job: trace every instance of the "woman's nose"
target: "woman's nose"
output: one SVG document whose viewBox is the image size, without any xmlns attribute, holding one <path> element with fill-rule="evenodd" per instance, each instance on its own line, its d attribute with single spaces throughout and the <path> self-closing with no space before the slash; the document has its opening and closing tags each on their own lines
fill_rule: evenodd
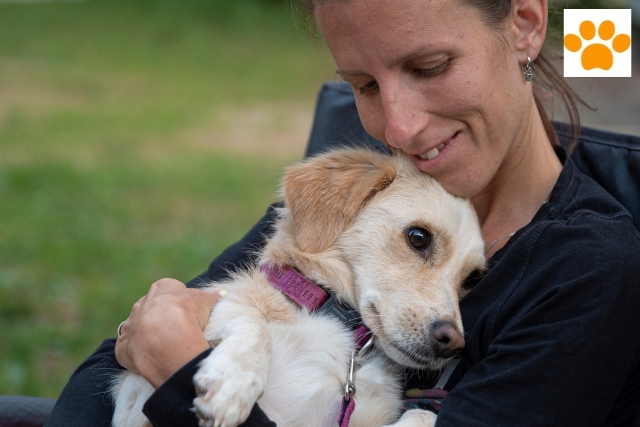
<svg viewBox="0 0 640 427">
<path fill-rule="evenodd" d="M 425 129 L 428 123 L 428 114 L 421 110 L 420 106 L 414 98 L 407 88 L 395 88 L 397 89 L 387 94 L 382 94 L 382 105 L 384 113 L 385 125 L 384 135 L 386 143 L 394 148 L 403 149 L 409 146 L 414 139 L 421 131 Z"/>
</svg>

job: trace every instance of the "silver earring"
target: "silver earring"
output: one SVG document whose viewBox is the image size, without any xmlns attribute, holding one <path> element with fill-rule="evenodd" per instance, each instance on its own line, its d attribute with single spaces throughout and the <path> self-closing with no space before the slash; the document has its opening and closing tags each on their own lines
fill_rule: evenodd
<svg viewBox="0 0 640 427">
<path fill-rule="evenodd" d="M 527 54 L 527 64 L 523 66 L 521 68 L 524 73 L 524 78 L 525 82 L 531 82 L 533 78 L 533 73 L 531 65 L 531 60 L 529 56 Z"/>
</svg>

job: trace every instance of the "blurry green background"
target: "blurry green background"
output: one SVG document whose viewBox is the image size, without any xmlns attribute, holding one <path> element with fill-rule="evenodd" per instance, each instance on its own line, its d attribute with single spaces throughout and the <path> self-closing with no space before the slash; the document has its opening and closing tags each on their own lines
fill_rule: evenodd
<svg viewBox="0 0 640 427">
<path fill-rule="evenodd" d="M 310 129 L 315 96 L 322 82 L 334 78 L 332 62 L 319 41 L 310 39 L 295 22 L 286 0 L 102 0 L 66 1 L 0 0 L 0 393 L 57 397 L 72 372 L 106 337 L 113 337 L 135 301 L 159 278 L 172 277 L 187 281 L 204 270 L 216 254 L 243 235 L 276 197 L 277 185 L 283 166 L 301 158 Z M 586 123 L 606 128 L 639 133 L 640 78 L 581 80 L 582 94 L 601 111 L 586 114 Z M 574 5 L 574 0 L 554 0 L 557 9 Z M 552 24 L 560 27 L 561 15 L 552 12 Z M 603 7 L 594 0 L 584 0 L 586 7 Z"/>
<path fill-rule="evenodd" d="M 0 393 L 56 397 L 75 368 L 126 318 L 133 303 L 160 277 L 173 277 L 186 281 L 202 272 L 220 251 L 243 235 L 262 215 L 275 196 L 282 167 L 301 158 L 308 135 L 316 93 L 323 81 L 333 78 L 333 65 L 320 44 L 294 25 L 291 8 L 283 1 L 203 0 L 93 0 L 80 2 L 0 3 Z"/>
</svg>

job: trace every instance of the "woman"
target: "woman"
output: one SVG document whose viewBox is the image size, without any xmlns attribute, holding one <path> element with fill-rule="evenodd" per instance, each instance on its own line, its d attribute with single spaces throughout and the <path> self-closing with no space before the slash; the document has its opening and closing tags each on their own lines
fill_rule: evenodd
<svg viewBox="0 0 640 427">
<path fill-rule="evenodd" d="M 529 74 L 539 57 L 546 34 L 547 0 L 309 0 L 304 6 L 311 11 L 336 63 L 339 75 L 353 86 L 358 111 L 366 131 L 390 147 L 412 155 L 417 167 L 439 180 L 450 193 L 470 198 L 479 216 L 490 269 L 486 275 L 460 303 L 468 338 L 459 366 L 445 387 L 449 392 L 438 415 L 437 426 L 608 426 L 629 425 L 640 400 L 640 299 L 637 261 L 640 257 L 640 241 L 629 214 L 597 184 L 585 177 L 556 145 L 556 138 L 545 114 L 536 104 Z M 201 331 L 216 300 L 169 278 L 152 285 L 150 292 L 135 305 L 116 344 L 115 353 L 120 364 L 143 375 L 157 390 L 144 409 L 154 425 L 197 425 L 190 408 L 194 393 L 191 379 L 198 361 L 210 352 Z M 105 382 L 96 381 L 96 367 L 118 369 L 113 356 L 113 343 L 108 341 L 73 375 L 48 425 L 71 425 L 69 414 L 86 421 L 86 425 L 108 425 L 112 409 L 104 396 Z M 273 426 L 256 406 L 246 426 Z M 213 264 L 213 270 L 242 257 L 232 248 Z M 79 408 L 75 395 L 90 393 Z M 411 379 L 411 387 L 428 387 L 417 379 Z M 211 269 L 206 277 L 218 275 Z"/>
</svg>

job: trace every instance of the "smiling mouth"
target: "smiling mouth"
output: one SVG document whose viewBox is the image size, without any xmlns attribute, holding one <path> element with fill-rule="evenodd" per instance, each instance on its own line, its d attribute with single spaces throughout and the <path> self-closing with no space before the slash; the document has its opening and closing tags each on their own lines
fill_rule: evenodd
<svg viewBox="0 0 640 427">
<path fill-rule="evenodd" d="M 447 144 L 454 138 L 457 136 L 458 132 L 456 132 L 452 137 L 445 142 L 436 147 L 433 148 L 426 153 L 418 156 L 420 159 L 425 160 L 432 160 L 436 158 Z"/>
</svg>

